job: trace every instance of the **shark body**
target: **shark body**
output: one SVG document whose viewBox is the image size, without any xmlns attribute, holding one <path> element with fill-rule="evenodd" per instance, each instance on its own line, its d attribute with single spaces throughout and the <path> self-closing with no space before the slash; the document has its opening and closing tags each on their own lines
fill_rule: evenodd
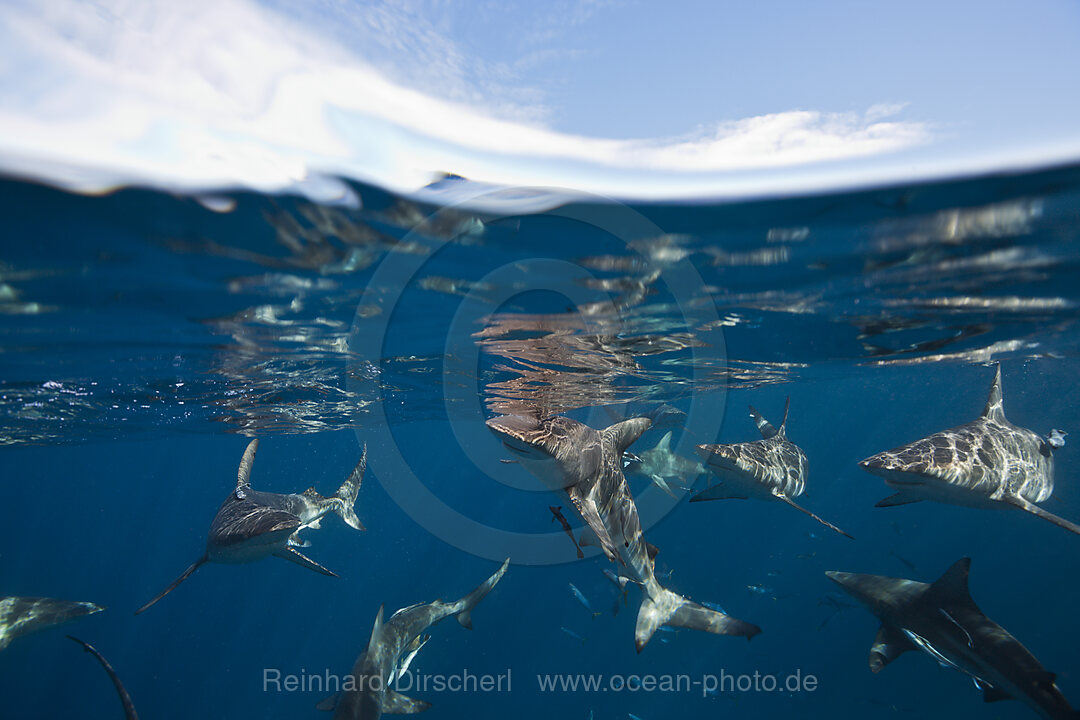
<svg viewBox="0 0 1080 720">
<path fill-rule="evenodd" d="M 668 431 L 661 439 L 654 448 L 639 453 L 629 458 L 625 466 L 626 472 L 647 477 L 670 496 L 676 497 L 667 481 L 674 480 L 687 487 L 692 487 L 697 478 L 706 472 L 704 466 L 699 462 L 685 458 L 673 452 L 671 446 L 672 431 Z"/>
<path fill-rule="evenodd" d="M 463 627 L 471 629 L 471 611 L 485 597 L 504 575 L 509 563 L 508 558 L 495 573 L 465 597 L 450 603 L 439 601 L 418 604 L 400 609 L 384 622 L 384 608 L 379 609 L 367 647 L 355 661 L 351 675 L 352 687 L 327 699 L 317 706 L 320 710 L 334 711 L 333 720 L 376 720 L 383 714 L 412 714 L 428 709 L 431 703 L 409 697 L 392 689 L 393 682 L 405 673 L 413 659 L 430 637 L 424 634 L 427 629 L 448 617 L 455 616 Z"/>
<path fill-rule="evenodd" d="M 756 626 L 702 606 L 662 587 L 656 578 L 654 564 L 655 549 L 644 541 L 637 509 L 622 469 L 622 458 L 625 451 L 651 424 L 649 418 L 634 418 L 617 423 L 599 431 L 569 418 L 557 416 L 544 419 L 513 415 L 489 419 L 486 424 L 524 466 L 550 489 L 565 496 L 595 536 L 608 559 L 624 566 L 623 572 L 642 588 L 643 598 L 635 628 L 635 646 L 639 653 L 661 625 L 684 627 L 714 633 L 751 637 L 761 630 Z"/>
<path fill-rule="evenodd" d="M 786 437 L 786 423 L 790 406 L 788 397 L 781 426 L 776 428 L 751 406 L 748 411 L 762 436 L 761 440 L 739 443 L 699 445 L 697 449 L 704 459 L 709 470 L 720 479 L 721 483 L 708 488 L 691 498 L 691 502 L 725 499 L 738 499 L 753 498 L 767 500 L 779 500 L 806 514 L 838 533 L 850 537 L 847 533 L 797 504 L 792 500 L 805 492 L 809 461 L 803 450 Z"/>
<path fill-rule="evenodd" d="M 174 589 L 206 562 L 234 564 L 251 562 L 272 555 L 286 559 L 330 577 L 336 575 L 295 549 L 310 544 L 300 540 L 299 531 L 308 528 L 318 528 L 322 517 L 334 511 L 349 525 L 358 530 L 364 530 L 353 508 L 366 468 L 366 447 L 357 465 L 333 497 L 324 497 L 311 488 L 301 494 L 282 494 L 253 490 L 250 484 L 250 475 L 258 445 L 256 438 L 246 448 L 239 467 L 236 487 L 223 502 L 213 520 L 207 537 L 206 552 L 169 586 L 135 613 L 142 613 Z"/>
<path fill-rule="evenodd" d="M 1016 426 L 1005 419 L 999 364 L 982 415 L 969 423 L 934 434 L 898 448 L 877 454 L 860 462 L 860 467 L 881 478 L 897 492 L 877 503 L 878 507 L 896 506 L 925 500 L 981 508 L 1016 507 L 1080 535 L 1080 526 L 1042 509 L 1036 504 L 1050 498 L 1054 487 L 1054 450 L 1062 446 L 1064 434 L 1055 430 L 1047 439 L 1028 429 Z"/>
<path fill-rule="evenodd" d="M 922 650 L 944 666 L 955 669 L 968 676 L 983 693 L 986 703 L 1013 698 L 1022 701 L 1048 720 L 1075 720 L 1080 714 L 1073 711 L 1056 685 L 1054 674 L 1045 670 L 1033 655 L 1002 627 L 983 614 L 971 597 L 968 588 L 970 558 L 962 558 L 932 585 L 908 579 L 840 572 L 826 572 L 828 576 L 883 621 L 870 651 L 869 666 L 876 674 L 905 651 Z"/>
</svg>

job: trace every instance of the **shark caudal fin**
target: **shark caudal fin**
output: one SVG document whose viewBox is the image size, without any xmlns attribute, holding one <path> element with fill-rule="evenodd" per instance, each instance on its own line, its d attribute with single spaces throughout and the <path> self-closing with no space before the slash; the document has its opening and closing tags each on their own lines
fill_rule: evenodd
<svg viewBox="0 0 1080 720">
<path fill-rule="evenodd" d="M 1045 510 L 1037 505 L 1019 497 L 1006 496 L 1002 498 L 1004 502 L 1037 516 L 1076 534 L 1080 534 L 1080 526 Z"/>
<path fill-rule="evenodd" d="M 462 608 L 455 613 L 458 621 L 462 626 L 468 629 L 472 629 L 471 611 L 491 590 L 500 580 L 508 568 L 509 558 L 507 558 L 499 569 L 490 577 L 470 593 L 455 603 Z"/>
<path fill-rule="evenodd" d="M 342 503 L 336 503 L 334 510 L 351 528 L 363 531 L 365 528 L 355 513 L 354 507 L 361 484 L 366 470 L 367 458 L 366 442 L 363 447 L 362 456 L 350 475 L 339 488 L 333 497 L 339 499 Z"/>
<path fill-rule="evenodd" d="M 192 574 L 203 564 L 207 562 L 209 558 L 205 553 L 203 556 L 190 566 L 175 580 L 155 597 L 139 609 L 134 612 L 137 616 L 151 607 L 172 591 Z"/>
<path fill-rule="evenodd" d="M 743 636 L 749 639 L 762 631 L 755 625 L 739 620 L 724 613 L 704 607 L 673 592 L 657 585 L 658 595 L 654 596 L 643 592 L 643 600 L 638 615 L 635 632 L 635 644 L 637 652 L 641 652 L 659 627 L 663 626 L 680 627 L 717 634 Z"/>
</svg>

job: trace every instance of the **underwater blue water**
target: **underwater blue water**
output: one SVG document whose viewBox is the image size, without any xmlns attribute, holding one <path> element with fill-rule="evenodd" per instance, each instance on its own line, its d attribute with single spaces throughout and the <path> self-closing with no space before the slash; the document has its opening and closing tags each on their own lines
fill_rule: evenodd
<svg viewBox="0 0 1080 720">
<path fill-rule="evenodd" d="M 968 678 L 913 652 L 874 676 L 866 661 L 879 622 L 824 577 L 829 569 L 933 580 L 962 555 L 972 557 L 971 591 L 981 608 L 1033 651 L 1072 702 L 1080 702 L 1080 671 L 1073 648 L 1080 538 L 1027 514 L 931 504 L 874 508 L 891 490 L 855 465 L 861 458 L 977 417 L 999 361 L 1008 419 L 1039 433 L 1077 428 L 1080 168 L 1074 167 L 806 197 L 722 203 L 622 204 L 586 197 L 540 212 L 469 205 L 445 208 L 352 183 L 358 203 L 321 207 L 300 198 L 226 192 L 214 200 L 134 188 L 85 197 L 10 178 L 0 185 L 0 473 L 0 594 L 94 601 L 107 611 L 16 640 L 0 654 L 0 718 L 122 716 L 105 673 L 63 633 L 94 643 L 121 676 L 143 718 L 322 717 L 314 707 L 327 693 L 266 691 L 264 672 L 345 675 L 367 641 L 377 610 L 463 596 L 511 557 L 510 571 L 474 612 L 471 632 L 446 620 L 411 666 L 418 673 L 511 674 L 508 693 L 408 691 L 433 704 L 426 717 L 615 718 L 801 716 L 1032 717 L 1019 701 L 986 705 Z M 665 586 L 762 627 L 753 641 L 687 631 L 659 632 L 639 655 L 632 644 L 639 591 L 614 618 L 603 556 L 579 560 L 547 508 L 562 502 L 527 475 L 482 423 L 505 412 L 565 413 L 596 427 L 668 405 L 689 415 L 643 436 L 630 450 L 648 450 L 671 428 L 680 453 L 693 458 L 693 444 L 755 440 L 748 403 L 776 424 L 790 395 L 788 434 L 809 455 L 810 475 L 803 504 L 856 537 L 849 541 L 777 502 L 671 503 L 645 479 L 630 479 Z M 360 534 L 328 515 L 304 552 L 341 576 L 331 579 L 275 558 L 244 565 L 206 565 L 145 615 L 132 614 L 200 555 L 213 514 L 234 485 L 236 466 L 250 437 L 262 439 L 251 480 L 256 490 L 333 492 L 368 445 L 369 468 L 355 507 L 367 530 Z M 813 674 L 816 689 L 797 692 L 540 692 L 536 675 L 579 672 L 630 675 Z M 1047 510 L 1080 521 L 1080 462 L 1069 444 L 1057 453 L 1056 487 Z M 570 582 L 590 601 L 595 615 L 572 596 Z"/>
</svg>

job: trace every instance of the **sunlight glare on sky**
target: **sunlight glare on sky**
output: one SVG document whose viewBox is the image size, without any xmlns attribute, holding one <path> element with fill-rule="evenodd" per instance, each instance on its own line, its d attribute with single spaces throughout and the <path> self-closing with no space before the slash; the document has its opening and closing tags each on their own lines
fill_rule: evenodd
<svg viewBox="0 0 1080 720">
<path fill-rule="evenodd" d="M 997 0 L 890 4 L 850 2 L 650 3 L 609 0 L 450 3 L 433 0 L 292 3 L 219 0 L 177 4 L 160 1 L 104 0 L 94 3 L 14 0 L 0 7 L 0 168 L 80 189 L 141 180 L 181 188 L 239 185 L 268 190 L 289 187 L 319 173 L 336 173 L 406 191 L 423 186 L 440 170 L 494 183 L 560 186 L 627 197 L 727 197 L 818 189 L 1075 161 L 1080 154 L 1075 68 L 1080 66 L 1080 4 L 1048 0 L 1019 6 Z"/>
</svg>

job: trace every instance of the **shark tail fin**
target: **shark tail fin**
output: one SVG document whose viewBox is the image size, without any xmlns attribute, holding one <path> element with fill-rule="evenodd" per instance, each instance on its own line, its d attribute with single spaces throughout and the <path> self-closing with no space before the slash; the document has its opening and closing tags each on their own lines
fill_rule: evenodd
<svg viewBox="0 0 1080 720">
<path fill-rule="evenodd" d="M 500 580 L 507 570 L 509 563 L 508 557 L 499 569 L 490 577 L 470 593 L 456 603 L 462 608 L 456 614 L 458 622 L 467 629 L 472 629 L 471 611 L 491 590 Z"/>
<path fill-rule="evenodd" d="M 209 560 L 208 555 L 205 554 L 190 566 L 174 581 L 150 601 L 134 612 L 137 616 L 151 607 L 172 591 L 192 574 L 203 564 Z"/>
<path fill-rule="evenodd" d="M 655 596 L 647 592 L 643 594 L 643 600 L 638 615 L 635 632 L 635 649 L 640 653 L 660 626 L 680 627 L 717 634 L 742 636 L 751 638 L 762 631 L 756 625 L 737 619 L 721 612 L 704 607 L 667 589 L 657 586 L 658 592 Z"/>
<path fill-rule="evenodd" d="M 808 510 L 797 504 L 787 496 L 779 493 L 777 497 L 789 505 L 814 519 L 823 525 L 844 536 L 854 540 L 854 537 Z"/>
<path fill-rule="evenodd" d="M 619 456 L 651 426 L 652 422 L 648 417 L 636 417 L 616 423 L 601 431 L 604 438 L 611 442 Z"/>
<path fill-rule="evenodd" d="M 1023 510 L 1039 517 L 1076 534 L 1080 534 L 1080 526 L 1045 510 L 1037 505 L 1019 497 L 1005 496 L 1004 501 Z"/>
<path fill-rule="evenodd" d="M 339 488 L 333 497 L 342 501 L 336 504 L 335 511 L 351 528 L 363 531 L 365 528 L 355 513 L 354 507 L 361 484 L 366 470 L 367 458 L 367 448 L 364 444 L 361 458 L 350 475 Z"/>
</svg>

